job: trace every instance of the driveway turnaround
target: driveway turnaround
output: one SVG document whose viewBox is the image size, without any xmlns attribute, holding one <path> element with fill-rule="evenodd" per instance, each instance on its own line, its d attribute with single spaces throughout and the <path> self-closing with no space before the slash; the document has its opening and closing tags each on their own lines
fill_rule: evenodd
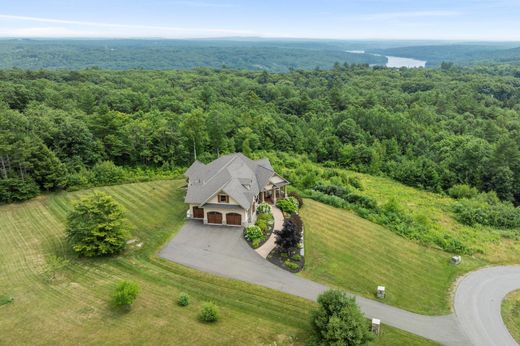
<svg viewBox="0 0 520 346">
<path fill-rule="evenodd" d="M 461 280 L 455 299 L 456 314 L 441 316 L 425 316 L 413 313 L 356 295 L 356 300 L 367 317 L 380 319 L 384 323 L 447 345 L 498 345 L 503 346 L 516 345 L 505 328 L 500 317 L 500 303 L 504 295 L 509 291 L 520 287 L 520 267 L 499 267 L 481 270 L 488 271 L 481 275 L 474 275 L 482 271 L 470 274 Z M 160 252 L 160 257 L 206 272 L 263 286 L 312 300 L 316 300 L 319 294 L 328 289 L 327 286 L 305 279 L 281 269 L 267 261 L 247 245 L 242 238 L 242 228 L 203 225 L 200 221 L 191 220 L 186 223 L 176 236 Z M 492 283 L 493 278 L 500 279 L 499 285 L 504 284 L 506 288 L 500 289 Z M 501 268 L 505 268 L 502 276 L 495 272 Z M 484 294 L 490 288 L 495 293 Z M 491 304 L 488 299 L 499 299 Z M 482 278 L 486 279 L 482 287 Z M 486 318 L 486 314 L 494 315 Z M 515 275 L 509 279 L 510 275 Z"/>
</svg>

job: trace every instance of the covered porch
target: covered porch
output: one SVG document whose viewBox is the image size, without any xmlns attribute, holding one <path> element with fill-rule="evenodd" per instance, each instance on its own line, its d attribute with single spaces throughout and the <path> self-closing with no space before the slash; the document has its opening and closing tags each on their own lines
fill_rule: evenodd
<svg viewBox="0 0 520 346">
<path fill-rule="evenodd" d="M 278 199 L 287 197 L 287 188 L 288 182 L 284 182 L 279 184 L 274 184 L 270 187 L 260 192 L 258 196 L 258 200 L 261 204 L 263 202 L 274 205 Z"/>
</svg>

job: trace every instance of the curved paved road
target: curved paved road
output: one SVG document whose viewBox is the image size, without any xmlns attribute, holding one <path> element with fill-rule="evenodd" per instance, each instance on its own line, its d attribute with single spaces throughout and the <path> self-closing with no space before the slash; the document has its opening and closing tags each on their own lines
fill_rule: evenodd
<svg viewBox="0 0 520 346">
<path fill-rule="evenodd" d="M 357 301 L 366 316 L 381 319 L 383 323 L 414 333 L 446 345 L 497 345 L 501 346 L 516 345 L 505 328 L 500 317 L 500 303 L 506 292 L 520 287 L 520 267 L 495 267 L 471 273 L 460 281 L 455 298 L 455 314 L 440 316 L 423 316 L 362 297 L 356 296 Z M 160 252 L 160 256 L 178 263 L 203 271 L 256 284 L 313 300 L 328 287 L 292 274 L 271 264 L 250 248 L 242 238 L 240 229 L 215 226 L 205 226 L 196 221 L 188 221 L 178 234 Z"/>
<path fill-rule="evenodd" d="M 520 266 L 501 266 L 486 268 L 470 273 L 462 278 L 459 282 L 457 287 L 454 304 L 455 308 L 455 313 L 462 329 L 469 338 L 473 345 L 486 346 L 492 345 L 507 346 L 513 346 L 517 344 L 505 326 L 501 317 L 501 305 L 502 301 L 508 293 L 514 290 L 520 289 Z"/>
</svg>

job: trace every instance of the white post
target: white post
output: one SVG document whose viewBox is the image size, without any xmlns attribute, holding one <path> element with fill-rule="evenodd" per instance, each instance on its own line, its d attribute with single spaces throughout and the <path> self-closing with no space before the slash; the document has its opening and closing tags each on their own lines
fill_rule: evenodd
<svg viewBox="0 0 520 346">
<path fill-rule="evenodd" d="M 372 327 L 371 329 L 374 334 L 379 335 L 380 333 L 380 320 L 378 319 L 373 318 L 372 321 Z"/>
</svg>

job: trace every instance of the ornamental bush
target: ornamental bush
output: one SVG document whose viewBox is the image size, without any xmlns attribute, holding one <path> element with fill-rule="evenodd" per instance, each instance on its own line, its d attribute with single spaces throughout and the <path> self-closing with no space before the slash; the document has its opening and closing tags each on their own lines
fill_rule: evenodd
<svg viewBox="0 0 520 346">
<path fill-rule="evenodd" d="M 299 268 L 299 264 L 292 261 L 289 259 L 288 259 L 284 261 L 284 265 L 288 268 L 292 270 L 295 270 Z"/>
<path fill-rule="evenodd" d="M 113 297 L 114 304 L 118 306 L 122 306 L 129 307 L 133 304 L 136 299 L 139 292 L 139 287 L 136 282 L 125 281 L 121 281 L 117 286 L 114 292 Z"/>
<path fill-rule="evenodd" d="M 255 224 L 261 229 L 264 234 L 266 235 L 274 221 L 272 214 L 260 214 L 258 216 Z"/>
<path fill-rule="evenodd" d="M 303 207 L 304 204 L 303 199 L 297 192 L 289 192 L 288 195 L 289 196 L 296 199 L 298 203 L 299 208 Z"/>
<path fill-rule="evenodd" d="M 204 302 L 202 306 L 199 316 L 199 319 L 204 322 L 210 323 L 218 321 L 219 317 L 219 312 L 218 308 L 215 303 L 211 302 Z"/>
<path fill-rule="evenodd" d="M 259 215 L 264 214 L 272 214 L 272 207 L 267 203 L 260 203 L 257 207 L 257 212 Z"/>
<path fill-rule="evenodd" d="M 290 255 L 292 255 L 293 250 L 296 249 L 301 240 L 302 234 L 298 230 L 298 226 L 294 224 L 291 220 L 286 220 L 283 225 L 282 230 L 275 230 L 276 240 L 275 238 L 275 243 L 279 248 L 282 252 L 286 252 Z"/>
<path fill-rule="evenodd" d="M 244 233 L 244 237 L 248 240 L 258 245 L 260 241 L 264 240 L 265 238 L 264 234 L 260 228 L 258 226 L 254 225 L 250 225 L 245 228 Z"/>
<path fill-rule="evenodd" d="M 79 202 L 75 204 L 74 209 L 67 215 L 66 235 L 74 251 L 80 255 L 88 257 L 113 255 L 121 252 L 126 248 L 127 231 L 125 224 L 123 208 L 110 196 L 105 193 L 97 192 L 92 195 L 82 198 Z"/>
<path fill-rule="evenodd" d="M 279 199 L 276 204 L 277 207 L 283 212 L 287 214 L 292 214 L 297 212 L 298 211 L 298 207 L 297 202 L 294 198 L 289 197 L 284 199 Z"/>
<path fill-rule="evenodd" d="M 180 306 L 187 306 L 189 303 L 189 296 L 187 293 L 183 292 L 181 292 L 177 300 L 177 304 Z"/>
<path fill-rule="evenodd" d="M 349 297 L 342 291 L 331 289 L 321 294 L 318 298 L 319 308 L 312 313 L 311 322 L 313 328 L 316 334 L 316 340 L 318 345 L 342 345 L 351 346 L 366 345 L 373 340 L 374 336 L 369 330 L 369 322 L 362 313 L 355 301 L 355 298 Z"/>
</svg>

